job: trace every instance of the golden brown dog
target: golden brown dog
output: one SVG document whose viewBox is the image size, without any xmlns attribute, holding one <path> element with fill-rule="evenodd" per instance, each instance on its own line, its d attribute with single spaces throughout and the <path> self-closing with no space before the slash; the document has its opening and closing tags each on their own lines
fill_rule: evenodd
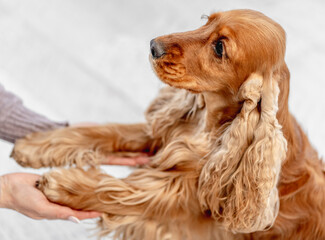
<svg viewBox="0 0 325 240">
<path fill-rule="evenodd" d="M 131 240 L 158 240 L 270 239 L 325 239 L 325 184 L 324 165 L 288 109 L 289 73 L 284 59 L 286 42 L 285 33 L 281 26 L 259 12 L 248 10 L 234 10 L 211 15 L 205 25 L 194 31 L 163 36 L 151 41 L 151 62 L 156 75 L 170 86 L 163 89 L 147 110 L 147 123 L 124 125 L 119 124 L 82 128 L 67 128 L 45 133 L 33 134 L 17 142 L 12 155 L 21 165 L 36 168 L 50 166 L 74 165 L 78 168 L 60 169 L 45 174 L 38 185 L 50 200 L 77 209 L 100 211 L 104 213 L 101 222 L 102 234 L 114 232 L 116 238 Z M 152 155 L 152 161 L 146 167 L 136 170 L 125 179 L 117 179 L 101 172 L 96 167 L 83 170 L 81 166 L 98 164 L 106 153 L 131 155 L 140 152 L 146 152 Z"/>
</svg>

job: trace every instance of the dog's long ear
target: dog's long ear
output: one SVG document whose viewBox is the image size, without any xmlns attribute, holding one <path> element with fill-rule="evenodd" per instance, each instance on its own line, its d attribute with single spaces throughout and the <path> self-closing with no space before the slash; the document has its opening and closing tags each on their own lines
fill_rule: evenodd
<svg viewBox="0 0 325 240">
<path fill-rule="evenodd" d="M 229 230 L 236 232 L 252 232 L 266 229 L 272 225 L 277 215 L 279 206 L 279 200 L 277 186 L 281 164 L 286 154 L 287 144 L 276 116 L 278 108 L 278 97 L 279 93 L 278 80 L 271 74 L 264 76 L 252 74 L 241 87 L 239 91 L 238 100 L 243 102 L 242 109 L 219 139 L 213 152 L 209 155 L 200 175 L 198 195 L 202 210 L 209 214 Z"/>
</svg>

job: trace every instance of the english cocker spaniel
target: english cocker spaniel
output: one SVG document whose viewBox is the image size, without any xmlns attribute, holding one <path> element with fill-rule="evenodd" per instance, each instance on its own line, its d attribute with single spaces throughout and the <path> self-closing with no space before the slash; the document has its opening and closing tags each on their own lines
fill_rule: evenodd
<svg viewBox="0 0 325 240">
<path fill-rule="evenodd" d="M 325 239 L 325 183 L 324 166 L 302 130 L 288 109 L 289 80 L 290 76 L 284 59 L 286 43 L 285 32 L 280 25 L 259 12 L 248 10 L 234 10 L 212 14 L 205 25 L 194 31 L 163 36 L 152 40 L 150 61 L 157 76 L 169 85 L 162 90 L 146 111 L 146 123 L 125 125 L 119 124 L 79 128 L 68 128 L 42 133 L 36 133 L 17 141 L 12 155 L 21 165 L 35 168 L 51 166 L 76 165 L 69 169 L 58 169 L 45 174 L 37 185 L 51 201 L 78 209 L 103 212 L 100 224 L 104 235 L 113 232 L 115 238 L 127 240 L 163 240 L 270 239 Z M 129 176 L 123 179 L 118 179 L 101 172 L 97 167 L 81 168 L 86 165 L 96 166 L 108 153 L 128 156 L 140 152 L 151 154 L 151 162 L 146 166 L 136 170 Z"/>
</svg>

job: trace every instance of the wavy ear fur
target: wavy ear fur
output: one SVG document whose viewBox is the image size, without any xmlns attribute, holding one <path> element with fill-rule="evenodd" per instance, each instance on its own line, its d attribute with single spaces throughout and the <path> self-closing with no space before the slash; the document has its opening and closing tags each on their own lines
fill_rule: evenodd
<svg viewBox="0 0 325 240">
<path fill-rule="evenodd" d="M 286 155 L 287 144 L 276 116 L 278 108 L 278 99 L 279 91 L 277 79 L 272 79 L 272 74 L 263 77 L 253 73 L 240 88 L 238 97 L 243 103 L 241 111 L 217 141 L 215 149 L 208 157 L 200 175 L 198 196 L 203 211 L 211 213 L 212 217 L 218 220 L 223 226 L 232 231 L 245 233 L 263 230 L 271 226 L 276 218 L 279 207 L 279 200 L 277 186 L 281 165 Z"/>
</svg>

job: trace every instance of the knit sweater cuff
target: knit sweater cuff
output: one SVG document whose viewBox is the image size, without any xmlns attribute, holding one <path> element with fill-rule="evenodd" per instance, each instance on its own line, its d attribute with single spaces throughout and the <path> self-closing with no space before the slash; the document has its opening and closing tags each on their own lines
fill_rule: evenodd
<svg viewBox="0 0 325 240">
<path fill-rule="evenodd" d="M 18 101 L 9 111 L 10 111 L 4 120 L 3 118 L 1 122 L 0 134 L 0 138 L 10 142 L 14 143 L 16 139 L 22 138 L 31 133 L 36 132 L 53 130 L 54 129 L 68 126 L 68 122 L 54 122 L 43 116 L 34 112 L 23 106 L 22 102 Z"/>
</svg>

